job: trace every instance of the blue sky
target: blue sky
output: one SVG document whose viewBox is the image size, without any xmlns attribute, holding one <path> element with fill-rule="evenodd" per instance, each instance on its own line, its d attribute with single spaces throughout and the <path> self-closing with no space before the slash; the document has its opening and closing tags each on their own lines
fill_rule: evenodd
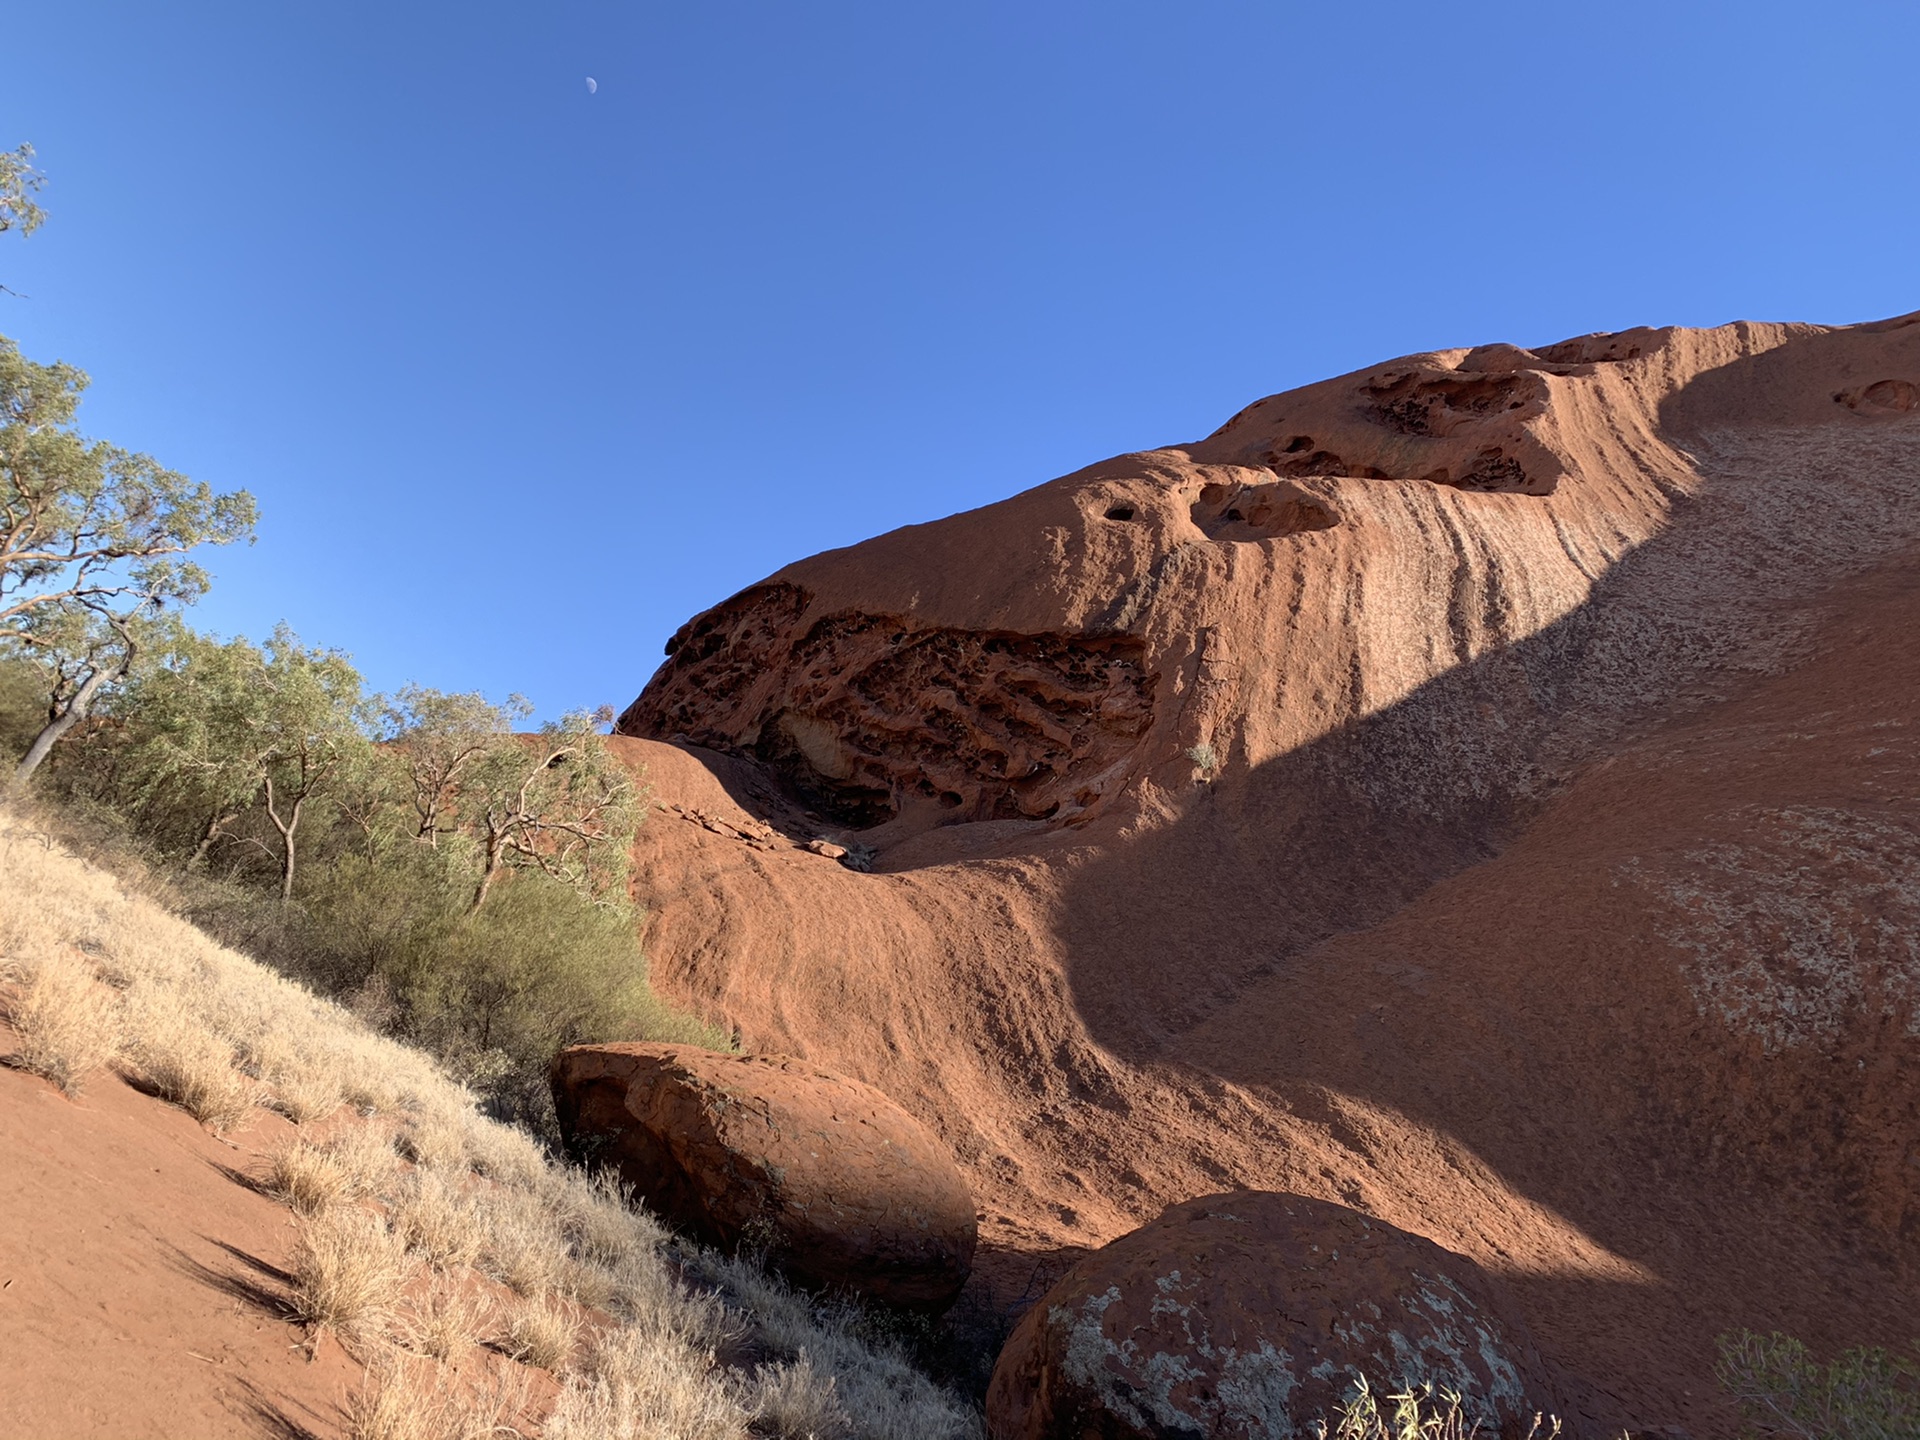
<svg viewBox="0 0 1920 1440">
<path fill-rule="evenodd" d="M 1920 159 L 1912 142 L 1920 11 L 1908 4 L 1521 4 L 745 3 L 111 3 L 65 0 L 9 15 L 0 147 L 31 140 L 50 179 L 42 232 L 0 241 L 1 333 L 93 373 L 85 427 L 262 503 L 259 544 L 220 554 L 199 624 L 258 636 L 277 620 L 355 655 L 372 682 L 527 692 L 543 711 L 632 698 L 680 621 L 793 558 L 991 501 L 1113 453 L 1199 437 L 1255 397 L 1406 352 L 1498 340 L 1533 345 L 1596 329 L 1751 318 L 1851 322 L 1920 308 Z"/>
</svg>

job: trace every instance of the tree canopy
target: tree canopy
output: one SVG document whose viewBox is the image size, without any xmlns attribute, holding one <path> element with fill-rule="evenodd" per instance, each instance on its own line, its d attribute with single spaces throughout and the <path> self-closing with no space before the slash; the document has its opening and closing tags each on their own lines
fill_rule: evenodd
<svg viewBox="0 0 1920 1440">
<path fill-rule="evenodd" d="M 208 574 L 187 554 L 203 544 L 225 544 L 251 537 L 257 515 L 252 497 L 243 490 L 221 494 L 142 455 L 81 436 L 73 422 L 88 376 L 65 363 L 39 364 L 24 357 L 12 341 L 0 336 L 0 646 L 44 661 L 55 678 L 46 728 L 21 763 L 15 783 L 32 773 L 55 740 L 84 715 L 102 686 L 125 676 L 137 644 L 136 622 L 197 600 L 208 588 Z"/>
<path fill-rule="evenodd" d="M 33 198 L 43 185 L 45 177 L 32 166 L 34 152 L 31 144 L 23 144 L 10 151 L 0 151 L 0 233 L 16 230 L 23 236 L 29 235 L 43 223 L 46 214 Z M 0 284 L 0 291 L 7 289 Z"/>
</svg>

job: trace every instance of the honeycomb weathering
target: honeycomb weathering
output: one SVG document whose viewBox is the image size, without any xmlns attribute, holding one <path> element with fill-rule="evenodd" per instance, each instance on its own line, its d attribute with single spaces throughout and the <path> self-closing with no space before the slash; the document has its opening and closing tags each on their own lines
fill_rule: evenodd
<svg viewBox="0 0 1920 1440">
<path fill-rule="evenodd" d="M 913 804 L 937 806 L 956 820 L 1054 817 L 1092 803 L 1103 773 L 1126 759 L 1151 724 L 1153 682 L 1138 638 L 1008 633 L 919 626 L 898 616 L 839 611 L 805 624 L 809 596 L 797 586 L 776 584 L 748 591 L 689 625 L 669 647 L 671 659 L 619 721 L 619 733 L 673 737 L 758 759 L 774 768 L 817 808 L 845 825 L 864 827 L 883 823 Z"/>
</svg>

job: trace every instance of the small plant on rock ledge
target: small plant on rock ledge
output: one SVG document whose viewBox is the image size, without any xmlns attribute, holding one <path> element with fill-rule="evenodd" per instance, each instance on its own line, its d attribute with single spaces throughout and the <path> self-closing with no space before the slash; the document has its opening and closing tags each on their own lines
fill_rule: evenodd
<svg viewBox="0 0 1920 1440">
<path fill-rule="evenodd" d="M 1740 1403 L 1753 1435 L 1801 1437 L 1805 1440 L 1902 1440 L 1920 1434 L 1920 1363 L 1880 1348 L 1854 1348 L 1829 1365 L 1819 1364 L 1801 1341 L 1777 1333 L 1765 1336 L 1742 1330 L 1719 1338 L 1720 1360 L 1716 1373 L 1723 1387 Z"/>
<path fill-rule="evenodd" d="M 1204 777 L 1210 777 L 1218 768 L 1219 760 L 1214 747 L 1208 742 L 1201 742 L 1189 748 L 1185 753 L 1188 758 Z"/>
</svg>

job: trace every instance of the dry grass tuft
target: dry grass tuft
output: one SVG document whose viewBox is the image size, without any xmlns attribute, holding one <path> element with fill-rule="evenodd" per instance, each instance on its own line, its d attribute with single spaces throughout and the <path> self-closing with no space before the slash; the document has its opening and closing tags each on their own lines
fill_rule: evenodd
<svg viewBox="0 0 1920 1440">
<path fill-rule="evenodd" d="M 265 1096 L 260 1083 L 236 1067 L 233 1044 L 218 1033 L 205 1028 L 176 993 L 137 983 L 128 993 L 129 1055 L 143 1080 L 163 1098 L 179 1106 L 210 1130 L 221 1132 L 236 1128 Z"/>
<path fill-rule="evenodd" d="M 484 1226 L 470 1189 L 434 1169 L 419 1165 L 399 1178 L 392 1193 L 391 1215 L 395 1226 L 409 1248 L 436 1270 L 472 1264 L 479 1258 Z"/>
<path fill-rule="evenodd" d="M 1429 1383 L 1377 1396 L 1364 1377 L 1358 1377 L 1351 1396 L 1339 1407 L 1333 1428 L 1318 1424 L 1320 1440 L 1482 1440 L 1493 1433 L 1484 1423 L 1469 1414 L 1461 1394 Z M 1560 1423 L 1537 1415 L 1524 1440 L 1552 1440 L 1560 1434 Z"/>
<path fill-rule="evenodd" d="M 554 1296 L 518 1301 L 509 1311 L 501 1338 L 503 1349 L 516 1360 L 557 1373 L 567 1367 L 577 1347 L 583 1328 L 580 1312 L 575 1306 Z"/>
<path fill-rule="evenodd" d="M 519 1295 L 527 1297 L 542 1296 L 558 1287 L 567 1277 L 571 1256 L 549 1210 L 530 1192 L 497 1188 L 487 1192 L 481 1205 L 486 1228 L 482 1254 L 484 1269 Z"/>
<path fill-rule="evenodd" d="M 30 962 L 10 962 L 5 968 L 19 977 L 15 995 L 4 1003 L 5 1016 L 18 1034 L 18 1048 L 9 1062 L 51 1081 L 69 1098 L 79 1094 L 86 1076 L 112 1059 L 119 1047 L 119 1004 L 117 994 L 94 978 L 89 965 L 57 951 Z"/>
<path fill-rule="evenodd" d="M 543 1431 L 545 1440 L 645 1440 L 672 1435 L 677 1440 L 748 1440 L 750 1418 L 717 1371 L 713 1356 L 688 1350 L 630 1328 L 603 1334 L 590 1352 L 586 1372 L 569 1376 Z"/>
<path fill-rule="evenodd" d="M 487 1336 L 495 1318 L 494 1306 L 474 1277 L 443 1273 L 435 1275 L 429 1284 L 410 1298 L 391 1324 L 391 1333 L 404 1348 L 439 1361 L 457 1358 Z"/>
<path fill-rule="evenodd" d="M 268 1156 L 260 1188 L 304 1217 L 312 1217 L 348 1199 L 349 1178 L 339 1160 L 321 1147 L 302 1139 Z"/>
<path fill-rule="evenodd" d="M 590 1178 L 573 1171 L 550 1173 L 550 1178 L 537 1192 L 558 1219 L 573 1252 L 586 1263 L 614 1272 L 633 1256 L 656 1252 L 668 1237 L 664 1229 L 640 1208 L 630 1189 L 611 1171 L 604 1171 Z"/>
<path fill-rule="evenodd" d="M 263 1077 L 270 1089 L 273 1108 L 297 1125 L 308 1125 L 335 1113 L 342 1103 L 342 1096 L 334 1076 L 291 1071 L 287 1072 L 270 1072 Z"/>
<path fill-rule="evenodd" d="M 552 1162 L 536 1140 L 524 1131 L 508 1125 L 494 1125 L 483 1127 L 466 1126 L 465 1137 L 467 1161 L 476 1172 L 504 1186 L 537 1192 L 546 1185 L 552 1172 Z"/>
<path fill-rule="evenodd" d="M 849 1420 L 840 1402 L 832 1376 L 821 1376 L 803 1351 L 794 1361 L 762 1367 L 752 1378 L 748 1403 L 757 1430 L 784 1440 L 840 1440 L 849 1433 Z"/>
<path fill-rule="evenodd" d="M 467 1124 L 461 1112 L 437 1106 L 417 1115 L 409 1116 L 396 1136 L 396 1143 L 402 1154 L 417 1165 L 452 1175 L 465 1174 L 469 1167 L 467 1157 Z"/>
<path fill-rule="evenodd" d="M 271 1091 L 271 1106 L 297 1125 L 309 1125 L 332 1114 L 343 1102 L 343 1057 L 330 1049 L 301 1045 L 296 1037 L 271 1028 L 244 1046 L 245 1067 Z"/>
<path fill-rule="evenodd" d="M 346 1341 L 365 1344 L 377 1339 L 392 1317 L 401 1298 L 411 1269 L 402 1243 L 379 1217 L 356 1209 L 339 1207 L 324 1211 L 304 1223 L 289 1267 L 294 1279 L 294 1309 L 299 1318 L 317 1329 L 333 1329 Z"/>
<path fill-rule="evenodd" d="M 622 1291 L 618 1274 L 597 1264 L 570 1257 L 556 1286 L 558 1292 L 583 1306 L 599 1310 L 609 1310 Z"/>
<path fill-rule="evenodd" d="M 313 1217 L 334 1205 L 378 1194 L 391 1185 L 397 1169 L 397 1158 L 380 1131 L 365 1123 L 349 1126 L 321 1144 L 300 1138 L 269 1157 L 262 1188 L 304 1217 Z"/>
<path fill-rule="evenodd" d="M 517 1427 L 532 1398 L 526 1374 L 489 1373 L 476 1383 L 464 1381 L 449 1368 L 432 1361 L 385 1354 L 371 1365 L 360 1389 L 346 1400 L 349 1440 L 492 1440 L 501 1436 L 524 1436 L 527 1432 Z"/>
</svg>

